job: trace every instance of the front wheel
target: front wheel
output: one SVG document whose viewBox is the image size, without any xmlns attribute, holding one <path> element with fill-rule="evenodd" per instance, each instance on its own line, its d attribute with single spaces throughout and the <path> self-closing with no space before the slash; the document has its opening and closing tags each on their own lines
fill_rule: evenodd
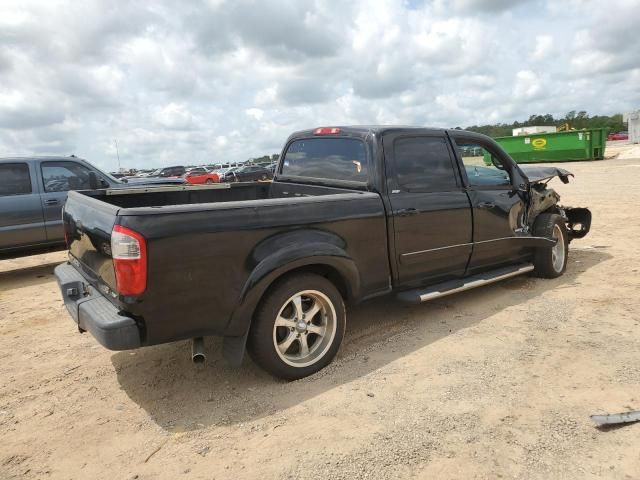
<svg viewBox="0 0 640 480">
<path fill-rule="evenodd" d="M 556 241 L 555 246 L 549 247 L 542 247 L 537 249 L 534 256 L 534 275 L 543 278 L 555 278 L 560 276 L 565 272 L 568 258 L 568 235 L 566 225 L 564 220 L 560 215 L 552 213 L 544 213 L 539 215 L 534 224 L 533 231 L 534 236 L 550 238 Z"/>
<path fill-rule="evenodd" d="M 344 335 L 346 320 L 345 306 L 342 297 L 334 285 L 327 279 L 318 275 L 305 273 L 291 276 L 278 284 L 267 294 L 256 311 L 248 340 L 249 352 L 256 363 L 273 375 L 288 380 L 293 380 L 305 377 L 319 371 L 331 362 L 338 350 Z"/>
<path fill-rule="evenodd" d="M 213 179 L 208 179 L 204 182 L 207 184 L 212 184 L 214 183 Z"/>
</svg>

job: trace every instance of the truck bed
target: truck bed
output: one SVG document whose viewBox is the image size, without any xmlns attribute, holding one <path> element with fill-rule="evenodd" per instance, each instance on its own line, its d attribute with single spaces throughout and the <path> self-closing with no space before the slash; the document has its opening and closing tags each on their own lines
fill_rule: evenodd
<svg viewBox="0 0 640 480">
<path fill-rule="evenodd" d="M 249 183 L 225 184 L 208 186 L 150 187 L 123 189 L 88 191 L 81 193 L 111 205 L 127 209 L 146 207 L 158 207 L 213 204 L 228 202 L 240 202 L 244 201 L 302 197 L 322 196 L 348 193 L 352 194 L 355 190 L 311 185 L 288 183 L 253 182 Z"/>
</svg>

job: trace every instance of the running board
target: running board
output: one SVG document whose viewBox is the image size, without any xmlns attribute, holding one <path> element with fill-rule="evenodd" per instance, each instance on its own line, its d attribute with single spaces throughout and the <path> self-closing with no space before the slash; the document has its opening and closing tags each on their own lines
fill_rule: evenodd
<svg viewBox="0 0 640 480">
<path fill-rule="evenodd" d="M 422 289 L 417 289 L 400 292 L 397 296 L 398 299 L 406 302 L 416 304 L 442 297 L 463 291 L 489 284 L 532 271 L 535 267 L 530 264 L 520 264 L 490 271 L 470 276 L 463 279 L 445 282 Z"/>
</svg>

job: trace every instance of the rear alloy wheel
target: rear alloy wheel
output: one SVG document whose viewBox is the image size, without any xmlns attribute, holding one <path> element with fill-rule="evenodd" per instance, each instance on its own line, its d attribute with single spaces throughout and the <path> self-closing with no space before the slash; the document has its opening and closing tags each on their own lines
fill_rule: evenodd
<svg viewBox="0 0 640 480">
<path fill-rule="evenodd" d="M 564 219 L 560 215 L 553 213 L 540 214 L 536 220 L 534 225 L 533 232 L 534 236 L 550 238 L 556 242 L 552 247 L 541 247 L 536 250 L 534 257 L 534 275 L 543 278 L 555 278 L 560 276 L 565 272 L 568 258 L 568 233 Z"/>
<path fill-rule="evenodd" d="M 250 352 L 255 361 L 273 375 L 290 380 L 301 378 L 313 374 L 329 364 L 337 352 L 344 334 L 345 324 L 345 309 L 343 299 L 333 284 L 325 278 L 314 274 L 300 274 L 288 278 L 269 292 L 257 310 L 249 337 Z"/>
</svg>

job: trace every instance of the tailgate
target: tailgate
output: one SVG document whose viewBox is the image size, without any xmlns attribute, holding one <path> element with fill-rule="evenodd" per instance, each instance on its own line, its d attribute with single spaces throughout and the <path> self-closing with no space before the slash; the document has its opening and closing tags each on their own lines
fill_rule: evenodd
<svg viewBox="0 0 640 480">
<path fill-rule="evenodd" d="M 80 192 L 70 191 L 63 212 L 63 220 L 69 249 L 70 261 L 86 280 L 109 298 L 113 299 L 116 295 L 115 273 L 111 256 L 111 233 L 116 220 L 119 208 L 86 195 Z"/>
</svg>

